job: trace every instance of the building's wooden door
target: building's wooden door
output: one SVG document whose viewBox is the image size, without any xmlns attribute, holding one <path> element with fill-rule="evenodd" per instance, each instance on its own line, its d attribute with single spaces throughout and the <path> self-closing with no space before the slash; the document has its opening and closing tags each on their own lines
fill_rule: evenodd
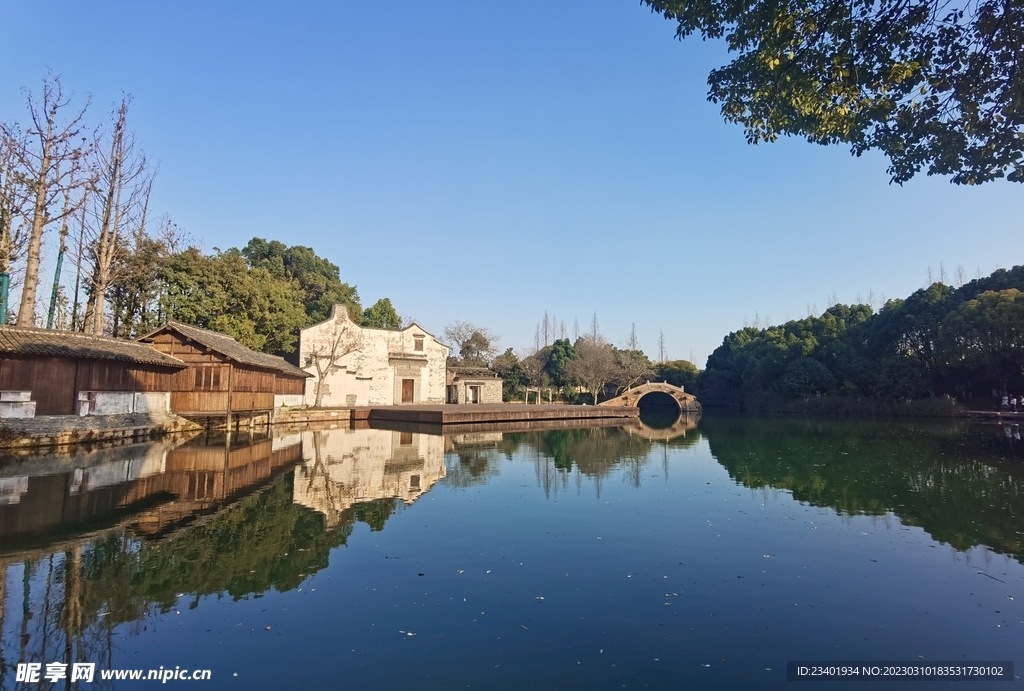
<svg viewBox="0 0 1024 691">
<path fill-rule="evenodd" d="M 414 379 L 403 379 L 402 384 L 401 403 L 414 403 Z"/>
</svg>

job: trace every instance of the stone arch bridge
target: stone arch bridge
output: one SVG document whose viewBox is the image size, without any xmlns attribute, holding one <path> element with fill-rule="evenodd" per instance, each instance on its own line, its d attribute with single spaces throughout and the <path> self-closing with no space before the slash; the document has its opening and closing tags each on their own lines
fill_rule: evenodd
<svg viewBox="0 0 1024 691">
<path fill-rule="evenodd" d="M 700 404 L 694 395 L 686 393 L 682 387 L 678 387 L 664 383 L 654 383 L 648 382 L 629 389 L 616 397 L 600 403 L 601 406 L 615 406 L 638 407 L 641 399 L 650 394 L 665 394 L 674 399 L 682 414 L 700 414 L 702 409 Z"/>
</svg>

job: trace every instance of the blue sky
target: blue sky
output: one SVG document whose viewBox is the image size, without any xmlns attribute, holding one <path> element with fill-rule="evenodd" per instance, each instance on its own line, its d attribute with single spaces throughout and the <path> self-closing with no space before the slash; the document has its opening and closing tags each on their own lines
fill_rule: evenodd
<svg viewBox="0 0 1024 691">
<path fill-rule="evenodd" d="M 493 3 L 458 1 L 227 3 L 72 2 L 0 3 L 0 25 L 6 26 L 0 84 L 0 119 L 24 119 L 23 87 L 37 88 L 48 67 L 81 96 L 92 95 L 91 118 L 100 122 L 124 91 L 135 97 L 131 121 L 147 154 L 160 165 L 152 203 L 208 249 L 244 245 L 253 235 L 311 247 L 340 266 L 343 279 L 357 285 L 365 306 L 384 296 L 435 334 L 455 318 L 491 327 L 508 347 L 528 347 L 544 311 L 587 329 L 596 310 L 604 336 L 621 344 L 634 322 L 643 348 L 655 355 L 660 328 L 670 357 L 695 356 L 700 366 L 726 333 L 758 318 L 775 322 L 806 315 L 809 304 L 822 311 L 833 293 L 844 303 L 868 296 L 902 297 L 925 284 L 928 268 L 963 266 L 969 275 L 1022 263 L 1019 235 L 1024 186 L 1001 182 L 969 189 L 922 176 L 901 187 L 889 185 L 883 157 L 791 140 L 754 147 L 706 101 L 706 74 L 728 58 L 721 44 L 673 40 L 673 26 L 632 0 Z"/>
</svg>

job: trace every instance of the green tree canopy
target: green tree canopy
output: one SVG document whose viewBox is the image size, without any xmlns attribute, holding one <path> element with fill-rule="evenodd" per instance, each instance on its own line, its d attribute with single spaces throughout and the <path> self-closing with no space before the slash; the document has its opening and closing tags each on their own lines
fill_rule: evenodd
<svg viewBox="0 0 1024 691">
<path fill-rule="evenodd" d="M 279 242 L 254 238 L 242 249 L 217 250 L 208 256 L 194 246 L 161 259 L 156 271 L 162 288 L 158 312 L 161 319 L 169 318 L 228 334 L 251 349 L 287 356 L 296 351 L 300 329 L 327 318 L 333 304 L 345 304 L 357 321 L 362 313 L 356 288 L 340 281 L 337 266 L 317 255 L 310 248 L 300 246 L 288 247 Z M 373 318 L 388 322 L 387 309 L 398 319 L 389 300 L 383 299 L 373 306 Z"/>
<path fill-rule="evenodd" d="M 364 325 L 377 328 L 386 329 L 399 329 L 401 325 L 401 318 L 393 306 L 389 298 L 382 298 L 370 307 L 363 311 L 363 319 Z"/>
<path fill-rule="evenodd" d="M 569 366 L 572 361 L 579 357 L 579 353 L 569 340 L 569 338 L 555 340 L 547 354 L 547 358 L 544 367 L 554 383 L 560 387 L 572 385 L 576 382 L 569 372 Z"/>
<path fill-rule="evenodd" d="M 919 399 L 935 394 L 949 394 L 961 398 L 990 397 L 992 390 L 1024 389 L 1024 265 L 969 282 L 957 289 L 939 282 L 919 290 L 904 300 L 889 300 L 877 314 L 867 305 L 835 305 L 818 317 L 811 317 L 761 329 L 747 328 L 729 334 L 709 358 L 707 368 L 698 381 L 702 402 L 709 405 L 745 405 L 762 408 L 766 402 L 822 395 L 872 397 L 887 400 Z"/>
<path fill-rule="evenodd" d="M 957 309 L 946 316 L 942 323 L 942 338 L 944 349 L 954 361 L 983 368 L 998 378 L 1001 388 L 1006 389 L 1008 379 L 1015 374 L 1020 374 L 1024 368 L 1024 293 L 1012 288 L 1001 291 L 987 291 L 972 299 L 961 304 Z"/>
<path fill-rule="evenodd" d="M 710 73 L 708 100 L 718 104 L 726 121 L 743 124 L 748 142 L 774 141 L 781 135 L 797 135 L 819 144 L 846 143 L 856 155 L 875 148 L 889 157 L 891 181 L 903 184 L 918 172 L 947 175 L 957 184 L 977 184 L 1001 178 L 1024 183 L 1024 3 L 993 0 L 796 0 L 779 2 L 764 0 L 643 0 L 652 10 L 675 22 L 678 39 L 698 33 L 706 39 L 725 38 L 733 62 Z"/>
<path fill-rule="evenodd" d="M 696 385 L 699 372 L 698 367 L 688 360 L 675 360 L 658 363 L 654 366 L 655 378 L 672 385 L 681 387 L 689 393 L 696 393 L 697 389 Z"/>
<path fill-rule="evenodd" d="M 350 314 L 359 316 L 362 312 L 358 293 L 355 287 L 341 281 L 339 267 L 326 259 L 317 255 L 312 248 L 301 246 L 287 246 L 276 240 L 268 241 L 261 238 L 254 238 L 240 251 L 251 267 L 266 269 L 274 278 L 297 281 L 303 295 L 303 305 L 310 323 L 320 322 L 327 319 L 334 304 L 344 303 L 348 305 Z"/>
<path fill-rule="evenodd" d="M 522 397 L 527 378 L 519 359 L 514 353 L 512 348 L 508 348 L 502 354 L 495 357 L 491 363 L 491 369 L 502 379 L 503 393 L 503 401 L 510 401 Z"/>
<path fill-rule="evenodd" d="M 250 269 L 243 255 L 236 249 L 205 256 L 197 248 L 190 248 L 171 257 L 162 269 L 165 291 L 161 301 L 161 311 L 166 317 L 227 334 L 254 350 L 282 354 L 292 353 L 296 348 L 299 329 L 310 322 L 303 308 L 303 292 L 296 281 L 276 279 L 269 270 L 262 268 Z"/>
</svg>

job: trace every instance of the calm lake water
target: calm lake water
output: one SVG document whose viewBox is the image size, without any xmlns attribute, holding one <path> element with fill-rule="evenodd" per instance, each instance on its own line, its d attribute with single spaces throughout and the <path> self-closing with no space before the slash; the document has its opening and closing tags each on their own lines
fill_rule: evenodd
<svg viewBox="0 0 1024 691">
<path fill-rule="evenodd" d="M 148 688 L 158 682 L 98 681 L 101 669 L 210 669 L 209 682 L 168 681 L 171 686 L 250 689 L 318 688 L 505 689 L 787 688 L 786 661 L 1014 661 L 1024 669 L 1024 450 L 1015 427 L 775 420 L 707 416 L 699 423 L 437 436 L 418 432 L 363 429 L 306 430 L 272 437 L 215 438 L 126 446 L 61 456 L 8 458 L 0 462 L 0 566 L 3 570 L 0 663 L 3 689 L 38 688 L 15 681 L 18 662 L 96 662 L 96 681 L 71 688 Z M 917 681 L 911 688 L 1015 688 L 1014 683 Z M 907 683 L 823 682 L 818 688 L 905 688 Z"/>
</svg>

